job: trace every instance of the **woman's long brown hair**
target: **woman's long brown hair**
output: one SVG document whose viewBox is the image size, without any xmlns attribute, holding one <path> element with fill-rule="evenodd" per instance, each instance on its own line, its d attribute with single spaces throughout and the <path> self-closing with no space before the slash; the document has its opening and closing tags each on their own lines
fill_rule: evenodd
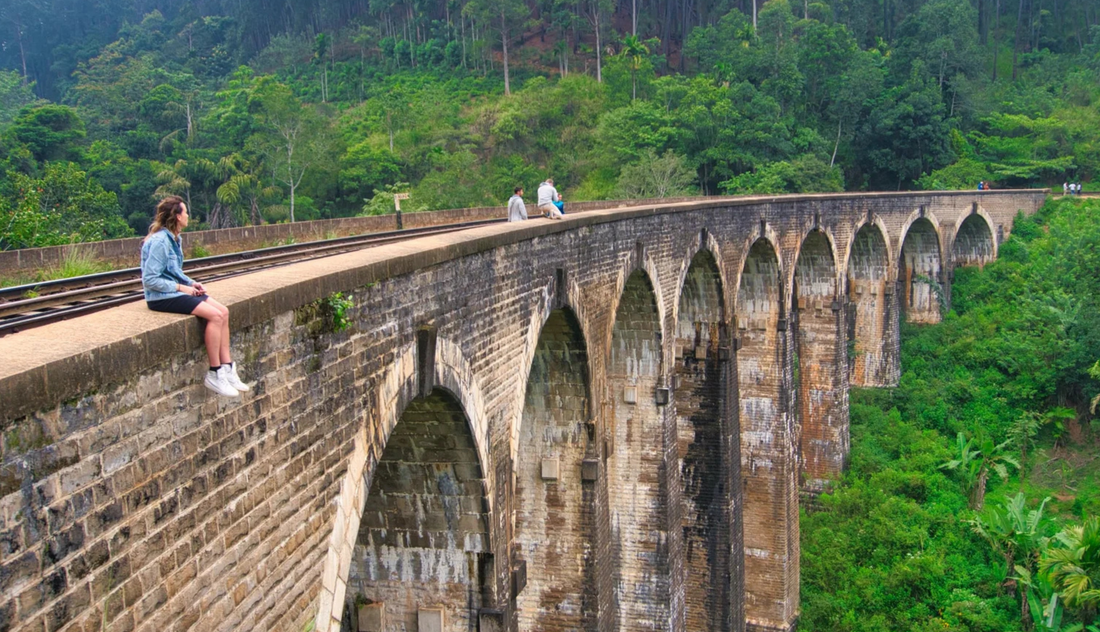
<svg viewBox="0 0 1100 632">
<path fill-rule="evenodd" d="M 162 199 L 157 206 L 154 220 L 150 226 L 148 235 L 152 235 L 164 228 L 166 228 L 174 234 L 178 234 L 179 230 L 178 221 L 178 215 L 182 212 L 184 200 L 178 196 L 174 195 L 169 195 Z"/>
</svg>

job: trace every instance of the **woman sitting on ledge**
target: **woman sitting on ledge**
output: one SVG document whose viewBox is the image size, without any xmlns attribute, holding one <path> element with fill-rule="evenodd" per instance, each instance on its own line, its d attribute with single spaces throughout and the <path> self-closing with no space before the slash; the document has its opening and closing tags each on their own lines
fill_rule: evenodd
<svg viewBox="0 0 1100 632">
<path fill-rule="evenodd" d="M 141 254 L 142 283 L 148 307 L 155 311 L 194 315 L 206 321 L 205 340 L 210 369 L 205 378 L 206 387 L 221 395 L 233 397 L 250 388 L 240 379 L 230 353 L 229 309 L 207 295 L 202 284 L 191 279 L 182 272 L 183 254 L 179 235 L 189 223 L 188 209 L 183 199 L 174 195 L 163 198 L 157 206 L 155 218 L 143 243 Z"/>
</svg>

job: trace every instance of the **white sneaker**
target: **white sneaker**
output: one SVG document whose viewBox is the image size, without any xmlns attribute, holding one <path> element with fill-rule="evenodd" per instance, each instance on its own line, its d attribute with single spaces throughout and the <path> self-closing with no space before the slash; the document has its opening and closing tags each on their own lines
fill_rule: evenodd
<svg viewBox="0 0 1100 632">
<path fill-rule="evenodd" d="M 250 387 L 241 380 L 237 371 L 237 366 L 235 362 L 222 366 L 223 371 L 228 365 L 228 370 L 225 371 L 225 378 L 229 385 L 242 393 L 250 390 Z"/>
<path fill-rule="evenodd" d="M 224 366 L 216 372 L 207 371 L 204 383 L 207 388 L 220 395 L 231 397 L 235 397 L 239 396 L 239 392 L 228 382 L 225 376 L 226 370 Z"/>
</svg>

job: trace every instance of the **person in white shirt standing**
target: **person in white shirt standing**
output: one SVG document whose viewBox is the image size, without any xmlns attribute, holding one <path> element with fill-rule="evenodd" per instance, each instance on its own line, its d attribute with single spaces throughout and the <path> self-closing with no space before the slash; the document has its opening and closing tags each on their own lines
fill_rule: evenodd
<svg viewBox="0 0 1100 632">
<path fill-rule="evenodd" d="M 522 200 L 523 191 L 523 187 L 514 187 L 514 194 L 508 201 L 508 222 L 525 221 L 528 217 L 524 201 Z"/>
<path fill-rule="evenodd" d="M 538 187 L 537 204 L 537 209 L 547 217 L 553 219 L 560 219 L 564 216 L 554 203 L 560 198 L 559 194 L 554 186 L 554 182 L 552 178 L 548 178 Z"/>
</svg>

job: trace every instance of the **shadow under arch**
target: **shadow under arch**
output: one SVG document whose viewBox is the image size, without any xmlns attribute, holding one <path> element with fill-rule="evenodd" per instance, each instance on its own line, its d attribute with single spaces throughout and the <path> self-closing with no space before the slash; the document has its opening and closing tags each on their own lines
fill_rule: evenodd
<svg viewBox="0 0 1100 632">
<path fill-rule="evenodd" d="M 895 285 L 891 280 L 891 255 L 885 229 L 880 221 L 864 223 L 857 231 L 851 245 L 846 272 L 848 306 L 847 332 L 849 379 L 851 385 L 867 387 L 895 385 L 898 378 L 898 343 L 899 337 Z"/>
<path fill-rule="evenodd" d="M 798 493 L 797 437 L 788 408 L 786 391 L 790 387 L 787 324 L 783 315 L 783 293 L 780 260 L 776 248 L 765 238 L 754 241 L 745 256 L 738 284 L 735 317 L 740 348 L 737 353 L 737 376 L 741 432 L 741 470 L 743 487 L 745 602 L 746 620 L 750 628 L 789 629 L 796 619 L 799 590 Z"/>
<path fill-rule="evenodd" d="M 985 213 L 979 209 L 967 216 L 959 226 L 952 245 L 954 267 L 975 266 L 981 267 L 997 258 L 997 244 L 994 235 L 993 223 Z"/>
<path fill-rule="evenodd" d="M 725 306 L 724 287 L 718 262 L 712 251 L 703 247 L 694 254 L 684 272 L 676 312 L 674 347 L 674 398 L 676 418 L 676 454 L 680 485 L 679 526 L 682 532 L 681 549 L 685 630 L 726 631 L 738 628 L 744 617 L 740 588 L 743 584 L 743 563 L 741 535 L 739 428 L 735 411 L 730 404 L 734 378 Z"/>
<path fill-rule="evenodd" d="M 583 474 L 585 458 L 596 458 L 594 429 L 592 425 L 588 354 L 580 324 L 571 309 L 567 307 L 552 310 L 541 329 L 526 384 L 518 446 L 514 510 L 516 551 L 528 568 L 528 586 L 517 596 L 516 605 L 520 629 L 596 629 L 598 610 L 594 564 L 595 480 L 587 480 Z"/>
</svg>

